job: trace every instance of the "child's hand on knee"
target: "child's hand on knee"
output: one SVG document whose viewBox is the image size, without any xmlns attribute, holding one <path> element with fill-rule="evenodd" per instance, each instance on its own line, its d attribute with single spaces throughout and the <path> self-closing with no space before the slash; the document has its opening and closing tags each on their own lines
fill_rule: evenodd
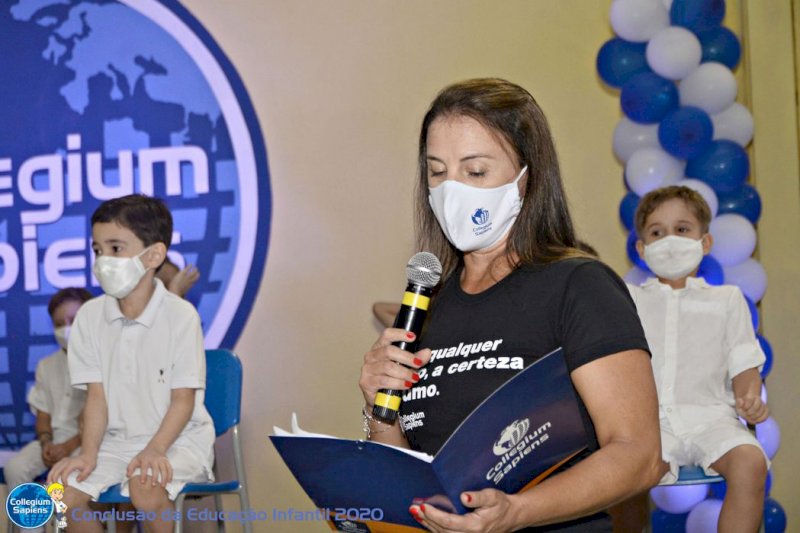
<svg viewBox="0 0 800 533">
<path fill-rule="evenodd" d="M 51 469 L 47 478 L 47 484 L 55 482 L 60 482 L 65 485 L 68 485 L 68 479 L 71 473 L 77 471 L 76 481 L 82 481 L 86 479 L 96 467 L 96 457 L 91 457 L 80 453 L 78 456 L 65 458 L 57 462 Z"/>
<path fill-rule="evenodd" d="M 736 399 L 736 412 L 749 423 L 754 424 L 761 423 L 768 417 L 769 413 L 768 407 L 762 400 L 759 394 L 749 394 Z"/>
<path fill-rule="evenodd" d="M 146 446 L 129 464 L 127 470 L 127 475 L 129 478 L 133 476 L 137 468 L 140 470 L 139 475 L 140 483 L 145 483 L 149 475 L 152 479 L 152 486 L 160 485 L 164 488 L 172 479 L 172 468 L 166 455 L 164 452 Z"/>
</svg>

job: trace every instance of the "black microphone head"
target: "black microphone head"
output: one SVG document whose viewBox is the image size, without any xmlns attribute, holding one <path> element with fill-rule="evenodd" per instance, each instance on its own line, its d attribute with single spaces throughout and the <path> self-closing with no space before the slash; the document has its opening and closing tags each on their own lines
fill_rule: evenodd
<svg viewBox="0 0 800 533">
<path fill-rule="evenodd" d="M 406 273 L 408 281 L 425 287 L 431 288 L 437 285 L 441 277 L 442 271 L 441 263 L 434 254 L 427 252 L 420 252 L 411 257 L 406 267 Z"/>
</svg>

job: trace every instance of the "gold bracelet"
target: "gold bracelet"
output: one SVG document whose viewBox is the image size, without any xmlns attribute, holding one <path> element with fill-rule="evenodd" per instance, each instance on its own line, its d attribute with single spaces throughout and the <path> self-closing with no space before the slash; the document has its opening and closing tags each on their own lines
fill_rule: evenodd
<svg viewBox="0 0 800 533">
<path fill-rule="evenodd" d="M 370 414 L 368 413 L 366 404 L 362 408 L 363 424 L 362 428 L 366 436 L 366 440 L 371 440 L 371 436 L 375 434 L 379 434 L 388 431 L 392 428 L 392 425 L 383 422 L 375 418 Z M 375 422 L 378 424 L 385 425 L 386 427 L 382 429 L 376 431 L 371 429 L 369 423 L 371 422 Z"/>
</svg>

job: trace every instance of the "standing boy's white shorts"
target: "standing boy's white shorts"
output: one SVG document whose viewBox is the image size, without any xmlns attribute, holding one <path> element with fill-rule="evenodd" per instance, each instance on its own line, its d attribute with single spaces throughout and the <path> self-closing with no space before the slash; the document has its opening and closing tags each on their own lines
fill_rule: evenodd
<svg viewBox="0 0 800 533">
<path fill-rule="evenodd" d="M 126 474 L 128 465 L 144 448 L 147 443 L 122 441 L 105 437 L 101 445 L 97 459 L 97 466 L 85 480 L 77 481 L 77 472 L 72 472 L 68 477 L 66 485 L 88 494 L 95 500 L 108 488 L 121 483 L 121 495 L 130 496 L 129 483 L 139 483 L 140 470 L 137 468 L 130 479 Z M 174 500 L 187 483 L 209 482 L 214 480 L 214 475 L 205 468 L 206 458 L 201 456 L 189 446 L 182 446 L 180 437 L 169 449 L 166 454 L 173 471 L 172 480 L 165 486 L 170 500 Z"/>
<path fill-rule="evenodd" d="M 744 445 L 751 445 L 756 447 L 762 452 L 768 470 L 770 466 L 770 461 L 757 439 L 737 418 L 720 417 L 706 423 L 694 425 L 678 436 L 667 418 L 662 417 L 660 421 L 661 433 L 662 459 L 669 464 L 670 471 L 662 477 L 660 484 L 673 484 L 678 478 L 679 467 L 686 465 L 698 465 L 702 467 L 706 475 L 715 476 L 719 474 L 710 466 L 733 448 Z"/>
</svg>

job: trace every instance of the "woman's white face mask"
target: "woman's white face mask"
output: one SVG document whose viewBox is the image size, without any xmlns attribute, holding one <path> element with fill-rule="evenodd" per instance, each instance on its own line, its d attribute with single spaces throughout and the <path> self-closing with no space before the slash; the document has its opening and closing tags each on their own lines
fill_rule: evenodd
<svg viewBox="0 0 800 533">
<path fill-rule="evenodd" d="M 644 246 L 644 259 L 650 269 L 660 278 L 674 280 L 686 277 L 698 267 L 704 255 L 702 239 L 696 240 L 691 238 L 674 235 L 669 235 Z"/>
<path fill-rule="evenodd" d="M 499 187 L 488 189 L 473 187 L 454 180 L 448 180 L 429 190 L 429 203 L 446 237 L 455 247 L 463 252 L 469 252 L 483 249 L 493 246 L 509 232 L 520 211 L 522 202 L 519 191 L 518 182 L 527 170 L 526 165 L 511 183 Z"/>
</svg>

